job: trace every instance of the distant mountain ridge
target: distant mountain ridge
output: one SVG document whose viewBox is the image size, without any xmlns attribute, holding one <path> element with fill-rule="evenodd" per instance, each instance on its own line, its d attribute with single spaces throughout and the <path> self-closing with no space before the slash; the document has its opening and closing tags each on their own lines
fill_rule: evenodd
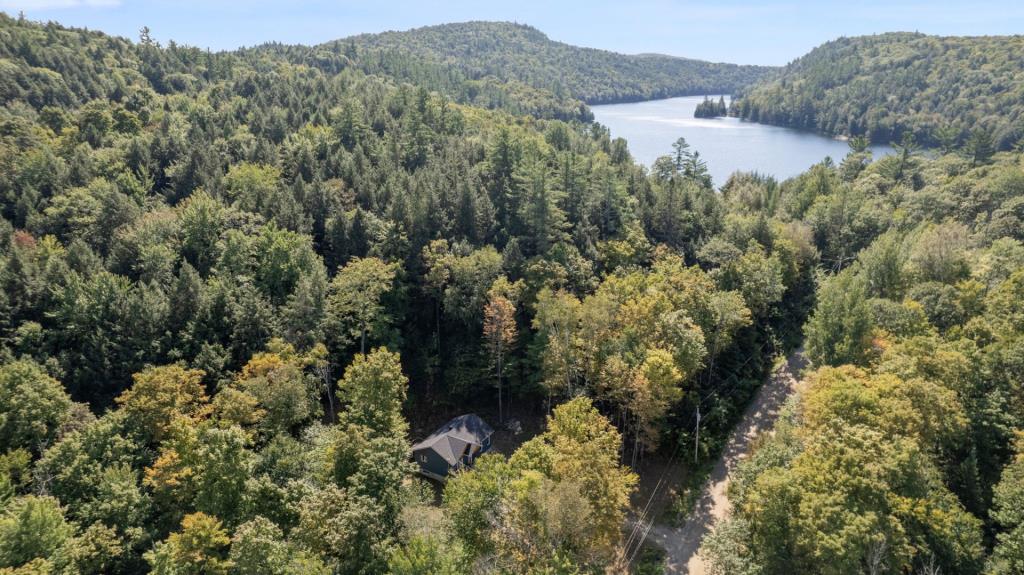
<svg viewBox="0 0 1024 575">
<path fill-rule="evenodd" d="M 997 148 L 1006 149 L 1016 144 L 1024 134 L 1024 36 L 942 37 L 904 32 L 843 38 L 825 43 L 783 68 L 778 74 L 750 87 L 734 101 L 732 113 L 746 119 L 846 136 L 865 135 L 875 142 L 899 141 L 905 131 L 914 134 L 919 143 L 947 148 L 964 141 L 972 130 L 985 130 Z"/>
<path fill-rule="evenodd" d="M 520 82 L 534 88 L 549 91 L 562 98 L 569 97 L 593 104 L 643 100 L 677 96 L 731 93 L 765 77 L 775 68 L 709 62 L 659 54 L 626 55 L 600 49 L 579 47 L 552 40 L 541 31 L 528 25 L 503 22 L 476 21 L 423 27 L 409 30 L 357 35 L 321 45 L 336 51 L 342 51 L 351 44 L 362 50 L 379 51 L 399 51 L 457 69 L 473 81 L 492 77 L 504 82 Z"/>
</svg>

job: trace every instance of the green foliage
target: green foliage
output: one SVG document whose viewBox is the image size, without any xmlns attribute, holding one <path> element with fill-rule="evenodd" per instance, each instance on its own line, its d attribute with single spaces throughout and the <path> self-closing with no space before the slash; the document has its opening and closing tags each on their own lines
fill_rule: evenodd
<svg viewBox="0 0 1024 575">
<path fill-rule="evenodd" d="M 334 330 L 340 331 L 343 343 L 360 342 L 360 352 L 365 354 L 367 338 L 372 335 L 380 335 L 388 323 L 388 318 L 383 312 L 382 298 L 391 288 L 397 268 L 392 264 L 388 264 L 376 258 L 357 259 L 357 258 L 341 269 L 332 281 L 329 290 L 327 309 L 329 326 Z"/>
<path fill-rule="evenodd" d="M 890 232 L 880 236 L 866 248 L 858 254 L 857 259 L 867 283 L 867 290 L 870 296 L 895 300 L 904 294 L 908 280 L 905 270 L 908 257 L 902 243 L 900 233 Z"/>
<path fill-rule="evenodd" d="M 743 254 L 735 258 L 731 258 L 715 270 L 714 277 L 723 289 L 737 292 L 742 296 L 746 306 L 754 316 L 766 316 L 781 299 L 786 289 L 783 279 L 783 270 L 778 255 L 766 256 L 763 249 L 755 243 L 750 246 Z"/>
<path fill-rule="evenodd" d="M 68 375 L 70 391 L 100 402 L 107 401 L 126 387 L 131 375 L 142 368 L 145 361 L 155 359 L 162 344 L 162 332 L 170 310 L 165 293 L 153 284 L 134 283 L 126 277 L 103 271 L 87 279 L 72 274 L 66 289 L 62 290 L 51 313 L 54 324 L 59 326 L 51 338 L 63 351 L 59 356 Z M 156 253 L 163 259 L 162 251 Z"/>
<path fill-rule="evenodd" d="M 324 350 L 321 345 L 307 354 L 299 354 L 294 347 L 279 340 L 272 340 L 268 346 L 268 352 L 255 354 L 243 368 L 234 384 L 238 389 L 238 394 L 231 394 L 231 400 L 220 404 L 222 413 L 231 412 L 227 419 L 240 423 L 258 423 L 267 435 L 290 431 L 320 414 L 320 383 L 312 372 L 324 363 Z M 257 406 L 253 409 L 244 409 L 251 400 Z M 216 403 L 225 390 L 220 390 Z"/>
<path fill-rule="evenodd" d="M 510 83 L 515 91 L 518 83 L 526 84 L 542 93 L 549 92 L 559 99 L 569 96 L 592 104 L 653 99 L 695 94 L 728 93 L 765 75 L 770 69 L 765 67 L 718 64 L 659 55 L 629 56 L 595 49 L 579 48 L 551 40 L 538 30 L 525 25 L 497 22 L 471 22 L 419 28 L 409 31 L 357 36 L 327 44 L 328 48 L 340 53 L 351 45 L 357 46 L 357 63 L 379 61 L 379 67 L 392 73 L 392 61 L 413 56 L 426 71 L 405 73 L 416 78 L 427 77 L 432 65 L 453 64 L 465 84 L 453 84 L 448 90 L 455 91 L 472 86 L 481 91 L 493 81 Z M 539 115 L 536 110 L 524 109 L 520 112 Z M 475 100 L 471 103 L 486 106 L 486 101 Z"/>
<path fill-rule="evenodd" d="M 711 118 L 728 116 L 728 108 L 724 100 L 724 96 L 721 96 L 717 102 L 705 96 L 705 99 L 695 108 L 694 117 L 699 118 Z"/>
<path fill-rule="evenodd" d="M 281 175 L 278 169 L 271 166 L 243 163 L 232 166 L 224 177 L 224 187 L 228 199 L 235 206 L 244 211 L 268 215 L 270 206 L 274 202 Z"/>
<path fill-rule="evenodd" d="M 236 525 L 242 518 L 245 483 L 252 471 L 254 457 L 247 449 L 248 437 L 237 427 L 222 429 L 204 426 L 194 430 L 179 420 L 175 426 L 172 435 L 163 443 L 158 457 L 145 471 L 145 484 L 153 490 L 155 503 L 164 510 L 168 517 L 180 517 L 185 511 L 193 508 L 199 512 L 223 519 L 230 527 Z"/>
<path fill-rule="evenodd" d="M 533 324 L 545 346 L 541 357 L 545 387 L 552 396 L 571 397 L 581 391 L 618 406 L 628 417 L 625 427 L 634 437 L 634 452 L 638 452 L 641 442 L 652 447 L 657 446 L 664 418 L 702 367 L 709 351 L 708 344 L 716 354 L 727 346 L 737 330 L 749 323 L 750 313 L 736 293 L 718 292 L 710 276 L 696 268 L 687 268 L 680 258 L 662 252 L 649 271 L 637 270 L 621 271 L 605 278 L 594 293 L 580 301 L 570 294 L 546 290 L 537 295 L 537 308 Z"/>
<path fill-rule="evenodd" d="M 30 361 L 17 361 L 0 366 L 0 453 L 22 448 L 40 452 L 56 440 L 62 428 L 71 416 L 71 401 L 61 384 L 46 373 L 41 367 Z"/>
<path fill-rule="evenodd" d="M 292 534 L 298 542 L 329 560 L 335 573 L 360 573 L 364 570 L 377 571 L 383 567 L 384 558 L 380 555 L 378 547 L 388 535 L 381 531 L 380 511 L 371 498 L 355 495 L 332 485 L 315 492 L 304 498 L 300 504 L 299 512 L 300 520 Z"/>
<path fill-rule="evenodd" d="M 485 555 L 491 552 L 494 544 L 490 538 L 490 516 L 499 504 L 505 486 L 513 476 L 513 470 L 501 455 L 493 454 L 486 454 L 477 460 L 472 472 L 457 474 L 446 483 L 443 495 L 443 501 L 447 517 L 451 521 L 453 533 L 463 542 L 468 552 L 475 556 Z"/>
<path fill-rule="evenodd" d="M 863 364 L 869 358 L 873 325 L 870 309 L 867 302 L 866 281 L 851 268 L 826 281 L 819 294 L 818 303 L 805 328 L 807 336 L 807 356 L 817 365 Z"/>
<path fill-rule="evenodd" d="M 285 540 L 280 528 L 266 518 L 258 517 L 238 527 L 232 539 L 229 559 L 232 565 L 231 573 L 242 575 L 326 575 L 331 572 L 316 556 Z"/>
<path fill-rule="evenodd" d="M 140 527 L 146 518 L 147 498 L 140 490 L 138 476 L 143 462 L 141 437 L 125 424 L 123 414 L 116 413 L 103 417 L 68 435 L 46 451 L 36 465 L 36 473 L 47 478 L 50 492 L 68 506 L 73 517 L 86 521 L 108 521 L 126 529 Z"/>
<path fill-rule="evenodd" d="M 807 379 L 796 405 L 737 473 L 729 493 L 736 513 L 708 542 L 718 572 L 782 573 L 794 570 L 825 573 L 863 570 L 879 572 L 1012 572 L 1016 522 L 998 523 L 1002 493 L 1012 493 L 1012 479 L 1000 484 L 999 469 L 1012 478 L 1011 444 L 1022 419 L 1014 406 L 1021 386 L 1018 376 L 1021 321 L 1016 240 L 1002 235 L 1012 228 L 990 219 L 1015 192 L 1019 158 L 990 157 L 991 165 L 972 168 L 973 162 L 953 155 L 927 160 L 909 153 L 906 158 L 868 164 L 840 185 L 830 175 L 834 169 L 825 165 L 782 185 L 782 202 L 789 212 L 825 223 L 815 243 L 840 271 L 823 279 L 814 310 L 805 328 L 808 355 L 821 369 Z M 709 243 L 701 254 L 718 262 L 739 256 L 736 247 Z M 866 198 L 876 206 L 865 214 L 847 211 L 849 197 Z M 1008 542 L 986 561 L 982 542 L 987 537 Z M 864 220 L 884 211 L 893 213 L 851 234 Z M 854 250 L 837 251 L 832 237 L 856 243 Z M 849 253 L 857 255 L 853 265 L 844 265 Z"/>
<path fill-rule="evenodd" d="M 347 403 L 346 420 L 354 424 L 364 426 L 376 434 L 381 435 L 388 433 L 404 434 L 405 424 L 402 415 L 402 405 L 406 397 L 408 380 L 402 372 L 399 355 L 384 348 L 378 348 L 371 351 L 369 355 L 357 355 L 346 370 L 344 376 L 338 385 L 340 398 Z"/>
<path fill-rule="evenodd" d="M 109 527 L 101 523 L 94 523 L 85 529 L 78 535 L 66 541 L 64 545 L 56 555 L 54 561 L 57 572 L 70 572 L 86 574 L 102 574 L 118 570 L 123 567 L 121 560 L 126 551 L 126 546 L 115 528 Z"/>
<path fill-rule="evenodd" d="M 438 280 L 443 288 L 441 300 L 446 315 L 470 325 L 475 326 L 482 324 L 483 314 L 488 292 L 502 270 L 502 257 L 491 245 L 463 255 L 449 252 L 436 255 L 430 262 L 430 274 Z"/>
<path fill-rule="evenodd" d="M 497 455 L 486 455 L 480 458 L 473 470 L 457 474 L 446 485 L 443 497 L 446 514 L 451 523 L 451 530 L 473 558 L 494 554 L 503 571 L 529 573 L 561 568 L 564 563 L 595 569 L 613 564 L 626 508 L 638 478 L 616 460 L 622 437 L 586 398 L 576 398 L 556 407 L 544 433 L 523 444 L 508 461 Z"/>
<path fill-rule="evenodd" d="M 748 545 L 750 538 L 749 525 L 741 519 L 731 519 L 720 523 L 716 527 L 703 541 L 701 551 L 708 558 L 706 568 L 711 575 L 760 575 L 763 570 Z"/>
<path fill-rule="evenodd" d="M 942 224 L 928 227 L 918 236 L 909 254 L 909 271 L 915 274 L 917 280 L 925 282 L 931 281 L 951 284 L 969 275 L 969 265 L 966 259 L 969 230 L 963 225 L 952 221 Z"/>
<path fill-rule="evenodd" d="M 336 484 L 347 489 L 350 494 L 368 497 L 379 509 L 380 532 L 390 532 L 398 517 L 402 501 L 402 484 L 413 469 L 408 463 L 409 455 L 408 445 L 402 435 L 397 433 L 383 436 L 375 435 L 368 429 L 354 425 L 335 428 L 326 452 L 328 477 Z"/>
<path fill-rule="evenodd" d="M 116 399 L 129 423 L 148 436 L 154 444 L 161 442 L 168 434 L 174 425 L 181 420 L 192 423 L 204 416 L 208 399 L 201 383 L 203 372 L 196 370 L 188 370 L 176 365 L 150 368 L 133 376 L 134 386 Z"/>
<path fill-rule="evenodd" d="M 546 432 L 522 445 L 510 459 L 512 467 L 536 472 L 560 484 L 554 501 L 533 501 L 541 515 L 536 519 L 546 528 L 540 532 L 552 539 L 548 543 L 558 548 L 559 540 L 585 557 L 592 554 L 607 562 L 619 538 L 625 510 L 637 481 L 637 476 L 620 464 L 616 455 L 622 440 L 619 432 L 596 410 L 589 399 L 577 398 L 557 406 L 549 420 Z M 531 489 L 534 478 L 527 472 L 522 479 L 525 483 L 512 489 Z M 530 499 L 550 490 L 541 484 L 538 492 L 524 494 Z M 582 498 L 588 502 L 589 510 L 581 507 L 577 502 Z M 529 532 L 533 530 L 535 523 L 522 526 Z M 512 497 L 523 497 L 523 493 L 512 493 Z M 512 516 L 509 520 L 518 522 L 521 518 Z"/>
<path fill-rule="evenodd" d="M 787 424 L 738 473 L 737 484 L 729 491 L 738 513 L 712 537 L 712 554 L 716 572 L 781 573 L 792 569 L 824 573 L 844 573 L 864 568 L 893 573 L 930 564 L 957 573 L 979 572 L 982 555 L 981 522 L 967 512 L 942 482 L 934 455 L 954 445 L 966 425 L 963 409 L 952 389 L 920 380 L 902 380 L 890 375 L 873 375 L 848 366 L 820 369 L 809 378 L 793 428 Z"/>
<path fill-rule="evenodd" d="M 856 256 L 859 251 L 867 247 L 875 237 L 887 228 L 890 216 L 879 198 L 868 196 L 860 187 L 829 182 L 824 189 L 816 190 L 816 196 L 812 201 L 806 213 L 806 219 L 814 232 L 816 244 L 821 252 L 821 259 L 837 270 L 847 266 Z M 898 176 L 891 177 L 898 181 Z"/>
<path fill-rule="evenodd" d="M 890 87 L 884 114 L 863 94 L 826 129 L 899 140 L 896 154 L 872 163 L 867 138 L 854 138 L 841 166 L 826 160 L 790 181 L 737 173 L 716 193 L 701 155 L 682 138 L 648 170 L 632 162 L 626 143 L 593 124 L 582 101 L 615 101 L 660 95 L 731 92 L 768 71 L 655 56 L 626 56 L 560 45 L 521 25 L 472 23 L 361 37 L 315 47 L 277 45 L 217 53 L 154 42 L 144 30 L 138 44 L 99 33 L 0 17 L 0 495 L 4 569 L 44 573 L 292 573 L 464 572 L 487 567 L 510 573 L 622 571 L 623 526 L 636 478 L 626 466 L 665 446 L 694 446 L 705 467 L 777 354 L 799 343 L 806 318 L 807 351 L 818 366 L 858 363 L 817 373 L 775 431 L 735 474 L 735 518 L 710 543 L 727 572 L 911 572 L 934 566 L 953 574 L 979 571 L 983 540 L 997 544 L 991 565 L 1009 565 L 1016 547 L 1013 437 L 1024 425 L 1024 248 L 1024 173 L 1019 152 L 1002 154 L 1014 105 L 995 92 L 959 101 L 971 87 L 935 94 L 918 78 L 956 50 L 977 61 L 971 74 L 1013 86 L 1015 65 L 993 48 L 1008 39 L 935 40 L 911 35 L 837 41 L 836 46 L 873 44 L 822 67 L 827 77 L 855 72 L 846 57 L 914 71 L 869 84 Z M 447 413 L 496 405 L 500 415 L 551 410 L 548 427 L 508 458 L 489 454 L 449 479 L 439 508 L 410 479 L 407 415 L 423 430 Z M 885 52 L 894 41 L 938 46 L 926 57 Z M 916 149 L 937 139 L 953 154 L 933 157 Z M 919 117 L 921 124 L 894 124 L 893 114 Z M 830 123 L 831 108 L 813 117 Z"/>
<path fill-rule="evenodd" d="M 54 555 L 67 539 L 74 534 L 74 526 L 65 521 L 63 510 L 57 500 L 51 497 L 29 496 L 17 497 L 6 504 L 0 516 L 0 567 L 17 567 L 36 559 L 47 559 Z"/>
<path fill-rule="evenodd" d="M 951 148 L 970 130 L 966 153 L 973 163 L 985 163 L 994 149 L 1010 149 L 1019 139 L 1020 90 L 1024 77 L 1021 62 L 1012 56 L 1023 49 L 1019 36 L 942 37 L 913 33 L 891 33 L 878 35 L 842 38 L 824 44 L 786 66 L 780 74 L 750 88 L 733 104 L 731 112 L 745 119 L 808 129 L 836 135 L 863 135 L 879 143 L 899 142 L 904 133 L 914 134 L 922 144 Z"/>
<path fill-rule="evenodd" d="M 1020 572 L 1024 567 L 1024 458 L 1022 448 L 1024 441 L 1018 438 L 1016 455 L 1003 471 L 999 484 L 995 487 L 993 517 L 1003 530 L 997 537 L 996 545 L 988 566 L 987 572 L 996 575 Z"/>
<path fill-rule="evenodd" d="M 440 540 L 436 537 L 426 536 L 414 536 L 406 545 L 395 551 L 388 563 L 388 572 L 394 575 L 457 575 L 464 572 L 466 559 L 459 549 Z"/>
</svg>

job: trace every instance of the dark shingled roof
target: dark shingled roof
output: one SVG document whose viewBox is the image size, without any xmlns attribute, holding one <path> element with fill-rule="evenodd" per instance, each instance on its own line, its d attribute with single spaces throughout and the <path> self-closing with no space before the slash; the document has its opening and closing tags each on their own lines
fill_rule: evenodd
<svg viewBox="0 0 1024 575">
<path fill-rule="evenodd" d="M 464 453 L 468 445 L 482 446 L 483 442 L 492 435 L 493 429 L 478 416 L 474 414 L 464 414 L 453 419 L 444 425 L 424 440 L 412 446 L 412 451 L 430 448 L 437 452 L 451 465 L 455 465 Z"/>
</svg>

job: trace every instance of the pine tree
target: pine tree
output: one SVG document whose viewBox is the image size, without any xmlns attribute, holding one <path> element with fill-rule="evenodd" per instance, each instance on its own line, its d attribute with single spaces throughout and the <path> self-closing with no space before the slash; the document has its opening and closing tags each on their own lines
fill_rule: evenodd
<svg viewBox="0 0 1024 575">
<path fill-rule="evenodd" d="M 673 159 L 676 171 L 681 173 L 687 161 L 692 155 L 689 149 L 690 147 L 685 138 L 680 137 L 672 144 L 673 152 Z"/>
<path fill-rule="evenodd" d="M 994 140 L 991 132 L 982 128 L 977 128 L 972 130 L 968 139 L 964 146 L 964 155 L 976 166 L 987 164 L 991 159 L 994 154 L 995 150 Z"/>
<path fill-rule="evenodd" d="M 521 201 L 521 220 L 528 240 L 532 243 L 534 255 L 544 255 L 555 244 L 566 239 L 567 224 L 565 214 L 559 205 L 559 200 L 562 194 L 553 188 L 548 166 L 542 157 L 536 151 L 523 161 L 515 172 L 515 182 Z"/>
</svg>

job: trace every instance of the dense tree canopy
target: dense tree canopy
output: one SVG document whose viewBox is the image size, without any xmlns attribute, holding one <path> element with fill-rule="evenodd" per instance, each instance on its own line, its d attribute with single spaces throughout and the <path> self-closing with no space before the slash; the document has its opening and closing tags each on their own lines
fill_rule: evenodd
<svg viewBox="0 0 1024 575">
<path fill-rule="evenodd" d="M 735 515 L 717 528 L 707 547 L 716 573 L 902 573 L 1010 573 L 1019 563 L 1019 514 L 1012 511 L 1019 483 L 1019 435 L 1022 422 L 1017 358 L 1022 330 L 1014 294 L 1020 293 L 1021 229 L 1015 216 L 1005 217 L 1019 201 L 1020 154 L 1000 154 L 981 167 L 963 153 L 933 159 L 889 157 L 844 174 L 852 161 L 860 163 L 856 148 L 840 167 L 827 167 L 830 178 L 813 177 L 815 170 L 781 185 L 779 203 L 813 218 L 818 206 L 832 204 L 837 196 L 855 193 L 863 200 L 835 225 L 823 227 L 816 239 L 824 255 L 836 235 L 862 248 L 853 259 L 838 256 L 831 267 L 841 270 L 821 280 L 816 303 L 805 327 L 807 356 L 815 366 L 774 431 L 740 467 L 730 493 Z M 894 215 L 858 229 L 851 224 L 886 212 Z M 993 554 L 986 560 L 986 548 L 995 542 Z"/>
<path fill-rule="evenodd" d="M 881 35 L 841 38 L 821 45 L 757 85 L 741 90 L 742 97 L 734 101 L 731 112 L 748 120 L 814 130 L 832 135 L 863 136 L 880 143 L 899 142 L 905 132 L 914 135 L 920 143 L 950 151 L 965 143 L 971 156 L 990 154 L 992 149 L 1010 149 L 1024 137 L 1024 106 L 1020 95 L 1024 85 L 1024 65 L 1017 56 L 1024 48 L 1024 36 L 940 37 L 914 33 L 890 33 Z"/>
<path fill-rule="evenodd" d="M 586 119 L 574 98 L 617 99 L 687 92 L 696 69 L 703 82 L 742 82 L 760 70 L 572 49 L 521 26 L 474 24 L 360 38 L 314 48 L 278 46 L 217 53 L 153 42 L 144 31 L 138 42 L 0 15 L 0 570 L 34 573 L 462 573 L 595 573 L 626 570 L 637 545 L 623 530 L 643 457 L 693 452 L 700 463 L 714 455 L 776 356 L 806 340 L 815 371 L 779 429 L 741 470 L 733 496 L 738 514 L 715 538 L 739 572 L 902 572 L 934 565 L 949 573 L 1012 572 L 1019 563 L 1019 431 L 1024 425 L 1024 208 L 1024 163 L 984 133 L 929 159 L 906 137 L 897 153 L 873 162 L 863 138 L 838 165 L 828 159 L 784 183 L 758 174 L 737 174 L 715 191 L 700 154 L 681 138 L 648 169 L 633 163 L 625 143 Z M 493 421 L 547 416 L 545 429 L 496 432 L 509 446 L 449 478 L 440 501 L 413 473 L 409 443 L 453 412 L 473 411 Z M 481 61 L 446 54 L 465 40 Z"/>
<path fill-rule="evenodd" d="M 384 70 L 395 70 L 386 63 L 400 55 L 412 55 L 428 63 L 452 67 L 476 86 L 486 86 L 490 78 L 514 86 L 520 83 L 533 89 L 549 93 L 559 100 L 570 98 L 593 104 L 641 100 L 700 94 L 728 94 L 765 76 L 771 69 L 767 67 L 714 63 L 657 54 L 627 55 L 601 50 L 577 47 L 552 40 L 538 30 L 527 25 L 498 22 L 468 22 L 418 28 L 408 31 L 356 36 L 325 45 L 339 52 L 356 46 L 357 59 L 366 57 L 367 52 L 379 58 Z"/>
</svg>

